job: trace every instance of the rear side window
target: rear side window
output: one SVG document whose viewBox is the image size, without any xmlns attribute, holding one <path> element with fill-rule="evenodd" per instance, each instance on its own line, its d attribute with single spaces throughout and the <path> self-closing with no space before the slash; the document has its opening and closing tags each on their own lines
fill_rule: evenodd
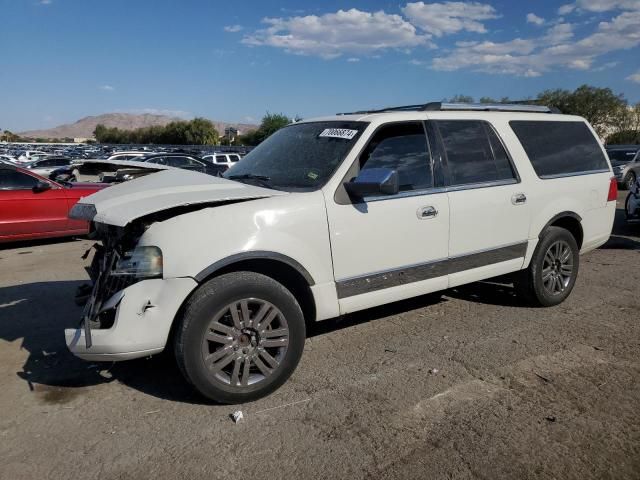
<svg viewBox="0 0 640 480">
<path fill-rule="evenodd" d="M 427 189 L 433 187 L 433 181 L 430 157 L 429 158 L 426 135 L 422 123 L 401 123 L 389 125 L 378 130 L 360 159 L 361 171 L 373 168 L 385 168 L 397 171 L 399 180 L 399 191 L 406 191 Z"/>
<path fill-rule="evenodd" d="M 501 142 L 491 126 L 484 121 L 455 120 L 435 121 L 440 133 L 445 151 L 451 186 L 458 186 L 509 180 L 516 180 L 509 158 Z"/>
<path fill-rule="evenodd" d="M 605 171 L 609 168 L 605 157 L 597 140 L 584 122 L 536 121 L 510 121 L 511 127 L 520 141 L 531 162 L 536 173 L 540 178 L 601 171 Z"/>
</svg>

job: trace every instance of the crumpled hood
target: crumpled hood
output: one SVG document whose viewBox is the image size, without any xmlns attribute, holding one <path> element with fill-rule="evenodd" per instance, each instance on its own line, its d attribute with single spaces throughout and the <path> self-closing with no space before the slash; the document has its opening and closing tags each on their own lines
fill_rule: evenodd
<svg viewBox="0 0 640 480">
<path fill-rule="evenodd" d="M 100 223 L 122 227 L 138 218 L 175 207 L 203 204 L 214 204 L 229 201 L 263 198 L 288 194 L 285 192 L 249 185 L 192 171 L 177 169 L 169 169 L 115 185 L 84 198 L 71 209 L 69 217 L 75 219 L 91 220 Z"/>
</svg>

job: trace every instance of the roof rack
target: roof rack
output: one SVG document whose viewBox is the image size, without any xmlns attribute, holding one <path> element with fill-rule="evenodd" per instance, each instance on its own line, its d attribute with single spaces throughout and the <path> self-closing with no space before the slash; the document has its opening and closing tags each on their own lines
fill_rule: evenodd
<svg viewBox="0 0 640 480">
<path fill-rule="evenodd" d="M 521 103 L 519 102 L 507 104 L 458 103 L 431 102 L 425 104 L 400 106 L 374 110 L 367 110 L 345 113 L 339 113 L 336 115 L 365 114 L 370 114 L 391 112 L 414 111 L 485 111 L 508 112 L 547 113 L 562 113 L 555 107 L 551 107 Z"/>
</svg>

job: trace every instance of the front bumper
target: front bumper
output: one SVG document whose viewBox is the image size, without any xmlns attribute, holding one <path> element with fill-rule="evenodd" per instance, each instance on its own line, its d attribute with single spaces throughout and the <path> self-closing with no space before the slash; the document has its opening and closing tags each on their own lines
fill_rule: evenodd
<svg viewBox="0 0 640 480">
<path fill-rule="evenodd" d="M 90 346 L 87 346 L 84 324 L 78 328 L 65 330 L 66 344 L 72 353 L 82 359 L 92 361 L 118 361 L 144 357 L 161 352 L 165 347 L 171 326 L 180 307 L 189 294 L 196 288 L 197 282 L 191 278 L 174 278 L 170 279 L 153 279 L 140 281 L 114 294 L 105 303 L 103 309 L 114 309 L 115 318 L 112 327 L 103 329 L 99 328 L 90 330 L 91 339 Z"/>
</svg>

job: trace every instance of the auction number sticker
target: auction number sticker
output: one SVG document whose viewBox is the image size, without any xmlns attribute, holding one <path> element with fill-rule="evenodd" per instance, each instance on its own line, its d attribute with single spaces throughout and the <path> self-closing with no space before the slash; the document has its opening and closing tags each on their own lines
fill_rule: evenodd
<svg viewBox="0 0 640 480">
<path fill-rule="evenodd" d="M 320 133 L 319 137 L 330 138 L 338 138 L 347 140 L 351 140 L 357 135 L 358 131 L 350 129 L 329 128 L 324 130 L 324 131 Z"/>
</svg>

